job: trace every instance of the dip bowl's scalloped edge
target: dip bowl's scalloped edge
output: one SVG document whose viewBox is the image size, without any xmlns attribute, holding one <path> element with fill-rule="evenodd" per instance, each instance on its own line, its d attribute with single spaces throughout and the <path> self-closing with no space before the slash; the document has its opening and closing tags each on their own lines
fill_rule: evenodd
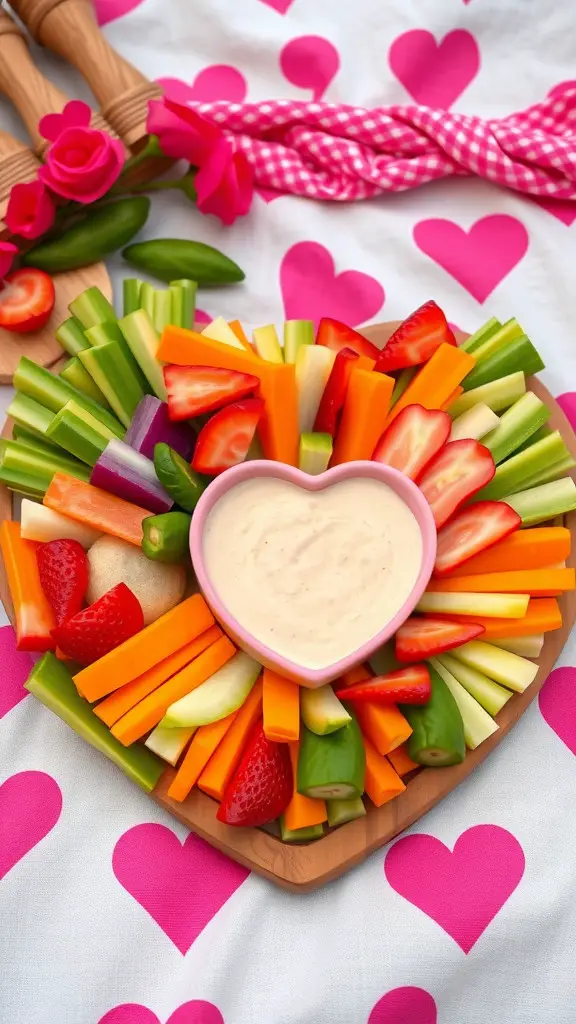
<svg viewBox="0 0 576 1024">
<path fill-rule="evenodd" d="M 199 500 L 193 515 L 190 530 L 190 552 L 199 587 L 216 618 L 236 643 L 263 665 L 309 688 L 316 688 L 330 682 L 367 659 L 391 637 L 412 612 L 426 588 L 432 573 L 436 555 L 437 533 L 431 509 L 416 484 L 398 471 L 381 463 L 369 461 L 359 461 L 342 464 L 316 476 L 309 475 L 294 467 L 268 460 L 253 460 L 231 468 L 211 482 Z M 304 490 L 313 491 L 323 490 L 344 480 L 370 478 L 386 484 L 401 498 L 416 518 L 422 536 L 423 552 L 420 570 L 412 591 L 393 617 L 368 641 L 345 657 L 327 666 L 315 669 L 303 667 L 281 655 L 256 639 L 228 610 L 213 585 L 204 559 L 203 544 L 204 529 L 210 512 L 223 497 L 241 482 L 264 477 L 272 477 L 292 483 Z"/>
</svg>

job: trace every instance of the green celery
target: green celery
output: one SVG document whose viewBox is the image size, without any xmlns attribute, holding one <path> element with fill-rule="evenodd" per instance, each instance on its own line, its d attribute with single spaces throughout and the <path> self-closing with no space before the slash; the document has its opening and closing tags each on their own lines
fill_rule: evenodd
<svg viewBox="0 0 576 1024">
<path fill-rule="evenodd" d="M 284 359 L 286 363 L 295 363 L 299 349 L 304 345 L 313 345 L 315 341 L 314 328 L 313 322 L 308 320 L 287 320 L 284 325 Z"/>
<path fill-rule="evenodd" d="M 76 298 L 68 307 L 71 313 L 80 323 L 85 330 L 102 323 L 116 321 L 116 315 L 113 307 L 98 287 L 93 286 L 87 289 Z"/>
<path fill-rule="evenodd" d="M 145 394 L 149 391 L 147 382 L 141 371 L 140 367 L 134 358 L 117 321 L 102 324 L 96 325 L 86 331 L 86 335 L 92 347 L 97 347 L 111 343 L 115 344 L 121 349 L 126 363 L 134 380 Z"/>
<path fill-rule="evenodd" d="M 475 366 L 463 380 L 462 385 L 466 392 L 470 390 L 521 370 L 527 377 L 544 369 L 544 364 L 539 354 L 529 339 L 525 335 L 516 339 Z"/>
<path fill-rule="evenodd" d="M 447 653 L 438 656 L 437 661 L 444 666 L 490 715 L 495 716 L 512 696 L 512 692 L 489 678 L 483 673 L 459 661 L 451 655 Z"/>
<path fill-rule="evenodd" d="M 12 434 L 13 440 L 25 446 L 33 449 L 39 452 L 58 453 L 62 454 L 62 450 L 60 446 L 54 442 L 49 440 L 45 437 L 41 437 L 24 427 L 14 423 Z"/>
<path fill-rule="evenodd" d="M 195 310 L 197 286 L 197 282 L 187 279 L 172 281 L 169 286 L 172 296 L 173 321 L 175 325 L 188 329 L 193 329 L 195 322 Z"/>
<path fill-rule="evenodd" d="M 546 483 L 551 482 L 569 474 L 576 465 L 576 461 L 571 454 L 568 454 L 561 459 L 553 463 L 545 469 L 536 474 L 525 481 L 522 490 L 530 488 Z"/>
<path fill-rule="evenodd" d="M 89 341 L 86 339 L 82 325 L 75 317 L 71 316 L 62 323 L 56 331 L 56 337 L 63 348 L 69 355 L 74 356 L 83 349 L 89 347 Z"/>
<path fill-rule="evenodd" d="M 486 500 L 501 500 L 507 495 L 523 488 L 524 483 L 537 473 L 563 458 L 568 454 L 560 432 L 556 431 L 550 435 L 521 452 L 511 457 L 499 465 L 491 482 L 474 496 L 473 501 Z"/>
<path fill-rule="evenodd" d="M 328 818 L 328 825 L 331 827 L 337 827 L 361 817 L 365 817 L 367 813 L 362 797 L 358 796 L 351 799 L 330 799 L 326 801 L 326 806 Z"/>
<path fill-rule="evenodd" d="M 162 366 L 157 358 L 160 339 L 146 311 L 141 309 L 122 319 L 119 325 L 133 357 L 136 361 L 154 393 L 163 401 L 167 401 L 167 395 Z"/>
<path fill-rule="evenodd" d="M 524 373 L 519 371 L 488 383 L 475 389 L 463 393 L 450 407 L 448 411 L 452 418 L 456 418 L 477 404 L 485 404 L 495 412 L 498 413 L 508 408 L 526 392 L 526 382 Z"/>
<path fill-rule="evenodd" d="M 125 427 L 129 426 L 137 405 L 144 396 L 144 391 L 134 376 L 121 348 L 115 341 L 79 353 L 79 358 L 98 386 L 102 390 L 114 412 Z"/>
<path fill-rule="evenodd" d="M 142 281 L 136 278 L 126 278 L 123 282 L 123 315 L 125 316 L 134 311 L 140 308 L 140 296 Z"/>
<path fill-rule="evenodd" d="M 79 391 L 96 401 L 106 409 L 110 409 L 107 400 L 102 392 L 95 383 L 77 356 L 75 356 L 65 364 L 59 375 Z"/>
<path fill-rule="evenodd" d="M 524 332 L 514 317 L 505 323 L 500 330 L 494 333 L 487 338 L 473 350 L 473 352 L 478 364 L 504 348 L 511 342 L 523 336 Z"/>
<path fill-rule="evenodd" d="M 537 525 L 572 511 L 576 510 L 576 485 L 570 476 L 564 478 L 509 495 L 505 500 L 522 518 L 522 526 L 527 527 Z"/>
<path fill-rule="evenodd" d="M 545 424 L 544 424 L 520 445 L 518 447 L 517 452 L 523 451 L 528 447 L 552 433 L 552 429 Z"/>
<path fill-rule="evenodd" d="M 154 318 L 154 312 L 156 289 L 153 285 L 148 282 L 143 282 L 142 285 L 140 295 L 140 309 L 144 310 L 149 315 L 151 322 Z"/>
<path fill-rule="evenodd" d="M 55 376 L 26 357 L 21 357 L 14 375 L 14 388 L 53 412 L 58 412 L 68 401 L 73 400 L 111 429 L 121 439 L 124 435 L 125 431 L 113 415 L 87 396 L 82 394 L 60 377 Z M 89 348 L 78 354 L 84 364 L 84 358 L 93 350 Z M 28 423 L 21 424 L 30 427 Z"/>
<path fill-rule="evenodd" d="M 40 438 L 44 438 L 49 427 L 54 417 L 54 413 L 38 402 L 24 394 L 17 392 L 7 410 L 7 414 L 18 426 L 26 429 Z"/>
<path fill-rule="evenodd" d="M 95 464 L 107 445 L 109 440 L 115 435 L 89 414 L 71 401 L 56 415 L 48 431 L 48 437 L 55 441 L 64 449 L 77 458 L 91 466 Z"/>
<path fill-rule="evenodd" d="M 395 405 L 395 404 L 406 390 L 420 367 L 409 367 L 402 370 L 396 379 L 391 398 L 391 407 Z"/>
<path fill-rule="evenodd" d="M 153 321 L 156 331 L 161 335 L 165 327 L 172 323 L 172 295 L 169 289 L 157 289 L 154 298 L 154 314 Z"/>
<path fill-rule="evenodd" d="M 40 452 L 13 441 L 3 440 L 0 444 L 0 480 L 12 489 L 20 490 L 23 486 L 27 493 L 32 492 L 36 495 L 43 496 L 56 472 L 61 472 L 89 482 L 90 470 L 77 460 L 68 456 L 62 451 L 62 456 L 56 453 Z"/>
<path fill-rule="evenodd" d="M 502 414 L 499 425 L 483 437 L 482 444 L 490 450 L 496 464 L 500 463 L 509 455 L 516 450 L 541 427 L 546 423 L 550 416 L 550 409 L 532 392 L 528 392 L 512 406 Z"/>
<path fill-rule="evenodd" d="M 474 352 L 482 343 L 501 329 L 502 325 L 500 321 L 493 317 L 489 320 L 459 346 L 463 350 L 469 352 Z"/>
<path fill-rule="evenodd" d="M 310 475 L 319 475 L 327 470 L 333 452 L 333 441 L 331 435 L 326 433 L 310 433 L 301 433 L 299 449 L 299 469 Z"/>
</svg>

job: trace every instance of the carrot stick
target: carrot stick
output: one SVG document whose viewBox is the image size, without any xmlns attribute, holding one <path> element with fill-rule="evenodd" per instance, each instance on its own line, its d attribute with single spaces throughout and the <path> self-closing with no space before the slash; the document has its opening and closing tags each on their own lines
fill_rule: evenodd
<svg viewBox="0 0 576 1024">
<path fill-rule="evenodd" d="M 449 593 L 453 592 L 488 593 L 521 593 L 536 596 L 546 596 L 576 589 L 575 569 L 546 569 L 542 568 L 489 573 L 439 580 L 430 580 L 427 591 Z"/>
<path fill-rule="evenodd" d="M 331 462 L 331 466 L 356 460 L 370 460 L 384 427 L 394 386 L 394 379 L 384 374 L 372 372 L 355 366 L 351 373 L 341 419 L 336 438 L 334 451 Z"/>
<path fill-rule="evenodd" d="M 354 363 L 354 368 L 358 369 L 362 369 L 368 371 L 372 371 L 375 366 L 375 361 L 366 356 L 359 355 L 357 359 Z"/>
<path fill-rule="evenodd" d="M 562 562 L 569 556 L 571 547 L 571 533 L 566 527 L 539 527 L 516 532 L 484 551 L 471 558 L 444 578 L 448 579 L 474 574 L 545 568 L 550 565 Z"/>
<path fill-rule="evenodd" d="M 386 706 L 367 701 L 356 703 L 354 710 L 364 736 L 370 740 L 381 755 L 387 754 L 398 747 L 408 739 L 412 733 L 412 729 L 405 717 L 395 705 Z M 346 673 L 342 677 L 342 682 L 346 687 L 370 678 L 374 675 L 367 666 L 361 666 Z"/>
<path fill-rule="evenodd" d="M 20 524 L 15 521 L 4 520 L 0 530 L 0 547 L 3 558 L 16 621 L 17 647 L 19 651 L 41 651 L 54 650 L 56 646 L 50 631 L 56 627 L 56 620 L 52 609 L 41 587 L 36 554 L 38 545 L 21 537 Z"/>
<path fill-rule="evenodd" d="M 237 338 L 250 353 L 254 351 L 245 333 L 241 323 L 237 319 L 229 322 L 228 326 L 229 326 Z"/>
<path fill-rule="evenodd" d="M 224 344 L 192 330 L 168 325 L 164 330 L 156 356 L 160 362 L 182 365 L 200 365 L 235 370 L 248 373 L 256 373 L 255 367 L 263 362 L 252 349 L 243 350 Z"/>
<path fill-rule="evenodd" d="M 140 547 L 142 540 L 142 521 L 151 515 L 149 511 L 66 474 L 56 472 L 43 498 L 44 505 L 75 520 L 90 526 L 99 531 L 119 538 Z"/>
<path fill-rule="evenodd" d="M 407 751 L 406 745 L 403 745 L 392 751 L 387 755 L 388 759 L 399 776 L 403 776 L 416 769 L 422 767 L 411 759 Z"/>
<path fill-rule="evenodd" d="M 238 710 L 225 718 L 213 723 L 198 728 L 179 768 L 167 792 L 168 797 L 179 802 L 185 800 L 197 781 L 206 765 L 225 736 L 238 714 Z"/>
<path fill-rule="evenodd" d="M 441 409 L 451 396 L 455 389 L 475 365 L 474 356 L 448 343 L 443 343 L 429 360 L 418 372 L 393 407 L 388 416 L 385 424 L 386 428 L 405 407 L 414 404 L 419 404 L 428 409 Z"/>
<path fill-rule="evenodd" d="M 268 669 L 264 669 L 263 678 L 263 721 L 264 733 L 269 740 L 280 742 L 297 741 L 299 737 L 300 721 L 300 689 L 299 685 Z"/>
<path fill-rule="evenodd" d="M 199 778 L 198 787 L 216 800 L 221 800 L 227 785 L 237 766 L 250 733 L 254 725 L 261 715 L 262 711 L 262 679 L 260 676 L 242 707 L 238 710 L 236 718 Z"/>
<path fill-rule="evenodd" d="M 197 638 L 174 652 L 140 676 L 111 693 L 93 709 L 95 714 L 110 728 L 125 714 L 145 697 L 152 692 L 200 654 L 223 635 L 219 627 L 214 624 Z"/>
<path fill-rule="evenodd" d="M 485 631 L 482 637 L 483 641 L 492 638 L 503 638 L 525 636 L 547 632 L 562 628 L 562 617 L 557 601 L 553 598 L 531 598 L 525 616 L 519 619 L 503 618 L 490 618 L 441 614 L 433 617 L 449 621 L 478 623 L 483 626 Z"/>
<path fill-rule="evenodd" d="M 447 411 L 451 405 L 460 397 L 464 390 L 462 386 L 457 386 L 444 403 L 443 402 L 442 409 Z"/>
<path fill-rule="evenodd" d="M 199 686 L 213 675 L 236 653 L 236 649 L 228 637 L 222 636 L 188 665 L 165 682 L 141 701 L 114 724 L 110 732 L 126 747 L 139 739 L 160 722 L 169 706 Z"/>
<path fill-rule="evenodd" d="M 214 625 L 214 619 L 202 595 L 194 594 L 93 664 L 86 667 L 74 676 L 74 681 L 80 694 L 92 703 L 140 676 Z"/>
<path fill-rule="evenodd" d="M 386 757 L 381 756 L 369 740 L 365 736 L 364 741 L 366 757 L 365 791 L 376 807 L 380 807 L 396 797 L 407 788 Z"/>
<path fill-rule="evenodd" d="M 292 767 L 293 779 L 293 795 L 284 815 L 285 824 L 288 829 L 293 830 L 322 823 L 327 820 L 327 811 L 325 801 L 321 799 L 310 798 L 297 792 L 297 779 L 299 744 L 295 742 L 289 744 L 289 749 Z"/>
</svg>

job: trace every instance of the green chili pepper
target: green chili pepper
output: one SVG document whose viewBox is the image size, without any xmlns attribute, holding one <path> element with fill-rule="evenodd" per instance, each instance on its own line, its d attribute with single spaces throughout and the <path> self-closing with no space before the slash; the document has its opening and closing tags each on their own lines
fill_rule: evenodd
<svg viewBox="0 0 576 1024">
<path fill-rule="evenodd" d="M 85 217 L 76 223 L 59 238 L 41 243 L 24 254 L 21 262 L 26 266 L 36 267 L 50 274 L 74 269 L 100 261 L 126 244 L 145 225 L 150 209 L 150 201 L 145 195 L 123 199 L 87 213 Z"/>
<path fill-rule="evenodd" d="M 464 760 L 465 750 L 464 728 L 461 715 L 455 700 L 447 685 L 434 668 L 428 665 L 432 687 L 431 697 L 428 703 L 420 706 L 412 705 L 402 705 L 401 709 L 412 727 L 413 732 L 408 742 L 408 754 L 416 763 L 431 766 L 440 767 L 458 764 Z"/>
<path fill-rule="evenodd" d="M 205 484 L 184 459 L 166 443 L 157 443 L 154 448 L 154 465 L 157 477 L 162 485 L 178 505 L 191 514 L 205 488 Z"/>
<path fill-rule="evenodd" d="M 245 275 L 239 266 L 226 256 L 214 248 L 200 242 L 178 239 L 157 239 L 134 244 L 125 249 L 122 254 L 125 260 L 136 268 L 169 283 L 181 278 L 191 279 L 203 287 L 217 286 L 242 281 Z"/>
<path fill-rule="evenodd" d="M 171 564 L 184 562 L 188 560 L 189 554 L 189 537 L 191 516 L 184 512 L 172 511 L 167 513 L 150 516 L 142 521 L 143 532 L 142 549 L 147 558 L 156 561 Z"/>
</svg>

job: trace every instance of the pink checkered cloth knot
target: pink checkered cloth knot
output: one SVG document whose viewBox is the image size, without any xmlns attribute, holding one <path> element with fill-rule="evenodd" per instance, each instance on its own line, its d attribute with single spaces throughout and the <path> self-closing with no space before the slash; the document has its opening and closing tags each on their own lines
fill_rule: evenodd
<svg viewBox="0 0 576 1024">
<path fill-rule="evenodd" d="M 538 197 L 568 200 L 576 200 L 576 83 L 565 83 L 556 87 L 544 102 L 501 119 L 490 120 L 417 105 L 397 105 L 371 109 L 324 102 L 301 102 L 285 99 L 240 104 L 223 101 L 198 104 L 196 110 L 234 137 L 236 147 L 245 153 L 254 170 L 256 186 L 315 199 L 342 201 L 365 199 L 390 191 L 404 191 L 451 175 L 481 177 L 501 186 Z"/>
</svg>

